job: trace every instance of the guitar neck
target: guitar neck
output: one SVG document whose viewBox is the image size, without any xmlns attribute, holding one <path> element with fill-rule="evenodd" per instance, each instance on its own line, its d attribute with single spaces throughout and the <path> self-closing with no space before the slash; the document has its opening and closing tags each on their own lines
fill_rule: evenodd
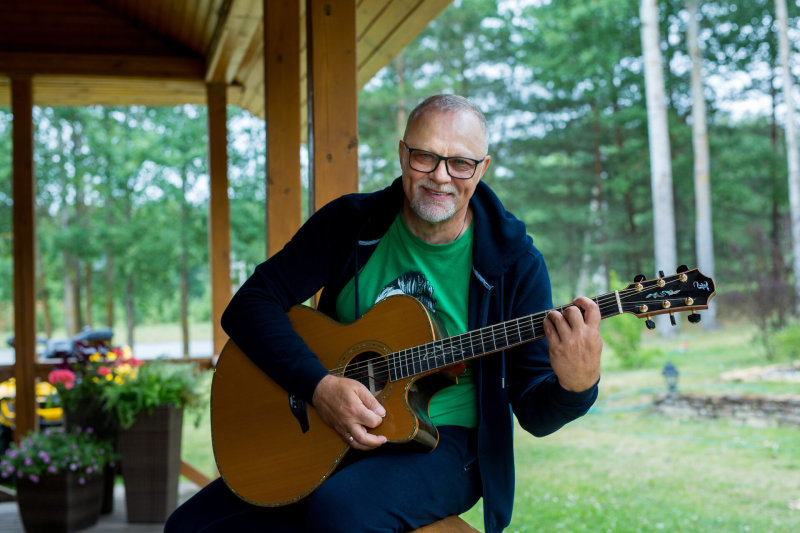
<svg viewBox="0 0 800 533">
<path fill-rule="evenodd" d="M 390 380 L 396 380 L 418 375 L 520 345 L 544 337 L 543 321 L 552 310 L 562 311 L 575 304 L 569 304 L 563 306 L 525 316 L 457 335 L 389 354 Z M 619 290 L 592 298 L 599 306 L 602 319 L 621 314 L 623 310 L 619 297 Z"/>
</svg>

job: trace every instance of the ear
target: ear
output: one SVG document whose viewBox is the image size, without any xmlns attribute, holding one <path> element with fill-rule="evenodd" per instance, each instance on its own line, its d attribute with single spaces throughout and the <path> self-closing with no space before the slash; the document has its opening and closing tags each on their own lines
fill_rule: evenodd
<svg viewBox="0 0 800 533">
<path fill-rule="evenodd" d="M 405 160 L 404 156 L 405 148 L 403 141 L 402 140 L 398 142 L 398 156 L 400 164 L 401 170 L 401 171 L 405 171 L 404 164 Z"/>
<path fill-rule="evenodd" d="M 479 181 L 482 178 L 489 166 L 491 161 L 491 156 L 487 155 L 483 162 L 481 163 L 482 169 L 478 177 Z"/>
</svg>

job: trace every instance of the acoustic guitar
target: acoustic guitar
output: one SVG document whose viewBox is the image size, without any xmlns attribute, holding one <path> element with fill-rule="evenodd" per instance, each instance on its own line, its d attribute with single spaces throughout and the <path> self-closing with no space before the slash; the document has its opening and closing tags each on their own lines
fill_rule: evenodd
<svg viewBox="0 0 800 533">
<path fill-rule="evenodd" d="M 386 436 L 389 443 L 410 445 L 423 450 L 433 450 L 439 436 L 426 411 L 432 395 L 456 379 L 447 370 L 463 362 L 544 337 L 542 324 L 549 311 L 544 311 L 447 338 L 440 338 L 436 324 L 423 305 L 411 296 L 398 295 L 384 299 L 351 325 L 339 323 L 306 306 L 295 306 L 287 313 L 294 328 L 331 374 L 356 379 L 365 385 L 387 410 L 381 425 L 371 432 Z M 283 506 L 307 496 L 333 473 L 350 448 L 339 435 L 322 421 L 313 407 L 286 392 L 265 374 L 230 340 L 220 355 L 211 386 L 211 425 L 214 454 L 219 472 L 232 491 L 247 502 L 262 506 Z M 697 310 L 706 309 L 715 292 L 714 280 L 683 266 L 676 275 L 648 280 L 641 276 L 626 288 L 595 297 L 603 319 L 627 312 L 647 319 L 648 327 L 653 326 L 649 316 L 690 310 L 689 322 L 698 322 Z M 562 311 L 573 304 L 555 308 Z"/>
</svg>

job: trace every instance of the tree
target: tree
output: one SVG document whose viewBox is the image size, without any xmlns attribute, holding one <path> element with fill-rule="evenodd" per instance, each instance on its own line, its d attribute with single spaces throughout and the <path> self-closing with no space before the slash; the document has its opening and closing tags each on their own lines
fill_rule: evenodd
<svg viewBox="0 0 800 533">
<path fill-rule="evenodd" d="M 692 64 L 691 82 L 692 102 L 692 134 L 694 150 L 695 237 L 698 266 L 709 278 L 715 275 L 712 223 L 712 207 L 710 189 L 709 150 L 704 89 L 702 70 L 702 58 L 698 39 L 699 27 L 697 1 L 689 0 L 687 4 L 688 17 L 687 32 L 687 45 Z M 712 300 L 703 320 L 703 328 L 712 329 L 717 328 L 716 311 L 716 301 Z"/>
<path fill-rule="evenodd" d="M 800 315 L 800 157 L 798 153 L 797 133 L 793 92 L 794 84 L 792 78 L 788 32 L 788 21 L 786 0 L 775 0 L 777 25 L 779 37 L 779 51 L 780 63 L 783 73 L 782 78 L 785 112 L 785 133 L 788 164 L 792 243 L 795 296 L 795 310 Z"/>
<path fill-rule="evenodd" d="M 656 269 L 673 270 L 676 266 L 676 246 L 669 136 L 658 25 L 658 14 L 656 0 L 642 0 L 640 5 L 641 35 L 644 64 L 651 168 L 655 254 Z M 666 334 L 662 326 L 662 335 Z M 660 322 L 664 323 L 663 317 Z"/>
</svg>

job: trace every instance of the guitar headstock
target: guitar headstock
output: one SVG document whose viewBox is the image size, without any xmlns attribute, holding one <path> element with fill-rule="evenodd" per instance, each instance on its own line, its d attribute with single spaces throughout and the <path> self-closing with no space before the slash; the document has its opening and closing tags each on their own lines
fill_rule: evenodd
<svg viewBox="0 0 800 533">
<path fill-rule="evenodd" d="M 688 311 L 692 313 L 689 318 L 690 322 L 699 322 L 700 315 L 695 312 L 708 308 L 709 302 L 715 294 L 715 287 L 713 279 L 704 275 L 697 269 L 688 270 L 685 266 L 681 266 L 676 275 L 664 276 L 662 272 L 660 277 L 647 280 L 642 276 L 637 276 L 635 281 L 619 292 L 619 299 L 622 312 L 631 313 L 641 318 L 662 314 Z M 652 326 L 648 320 L 648 327 Z"/>
</svg>

